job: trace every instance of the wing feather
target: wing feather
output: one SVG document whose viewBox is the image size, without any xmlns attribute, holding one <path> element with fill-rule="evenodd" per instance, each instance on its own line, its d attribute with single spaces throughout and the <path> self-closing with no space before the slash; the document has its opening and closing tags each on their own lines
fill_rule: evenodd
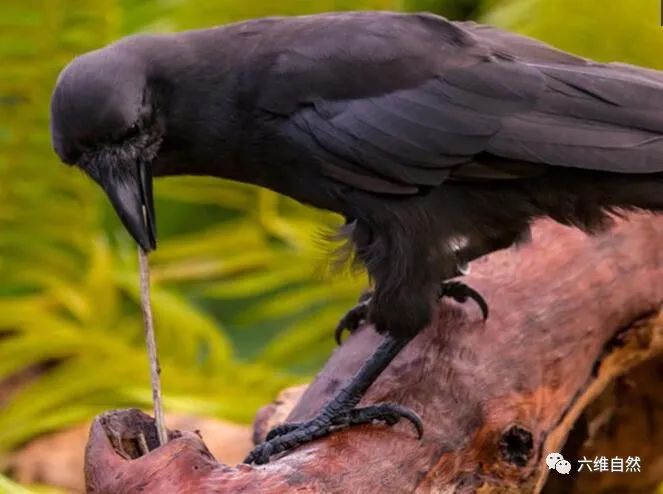
<svg viewBox="0 0 663 494">
<path fill-rule="evenodd" d="M 325 175 L 353 187 L 379 193 L 412 194 L 424 187 L 436 186 L 455 175 L 473 179 L 517 178 L 545 172 L 545 166 L 562 166 L 623 173 L 663 172 L 663 74 L 621 64 L 599 64 L 560 51 L 532 39 L 469 23 L 454 24 L 431 16 L 372 15 L 364 44 L 361 21 L 353 27 L 351 47 L 342 38 L 317 50 L 314 38 L 306 39 L 306 48 L 294 49 L 279 58 L 274 77 L 267 77 L 268 92 L 259 99 L 265 109 L 280 116 L 280 132 L 315 157 Z"/>
</svg>

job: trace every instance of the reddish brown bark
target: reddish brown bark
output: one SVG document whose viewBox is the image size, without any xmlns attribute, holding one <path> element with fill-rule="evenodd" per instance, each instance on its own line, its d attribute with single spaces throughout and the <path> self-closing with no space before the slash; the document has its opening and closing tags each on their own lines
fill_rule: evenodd
<svg viewBox="0 0 663 494">
<path fill-rule="evenodd" d="M 128 412 L 97 418 L 92 427 L 87 450 L 86 475 L 89 493 L 178 492 L 179 493 L 379 492 L 540 492 L 548 473 L 543 460 L 548 452 L 561 450 L 574 424 L 590 424 L 586 435 L 576 426 L 565 454 L 574 459 L 602 442 L 606 450 L 599 454 L 620 455 L 615 437 L 628 436 L 634 449 L 629 453 L 643 456 L 643 474 L 629 477 L 594 477 L 585 485 L 585 490 L 579 491 L 584 477 L 554 473 L 553 483 L 565 482 L 558 492 L 590 492 L 586 486 L 619 488 L 625 481 L 629 487 L 647 489 L 663 476 L 660 436 L 663 406 L 652 388 L 660 383 L 663 353 L 663 319 L 655 315 L 663 300 L 663 217 L 633 215 L 628 222 L 620 222 L 608 233 L 590 238 L 578 231 L 545 221 L 534 227 L 533 243 L 517 249 L 498 252 L 474 264 L 466 282 L 484 295 L 491 308 L 491 318 L 483 325 L 479 310 L 470 301 L 464 307 L 447 301 L 443 302 L 435 323 L 420 334 L 397 358 L 367 393 L 364 403 L 389 401 L 411 406 L 424 419 L 425 433 L 420 442 L 406 422 L 391 429 L 378 425 L 346 429 L 274 460 L 268 466 L 235 468 L 217 463 L 194 433 L 183 433 L 168 444 L 136 459 L 125 458 L 117 452 L 118 438 L 136 435 L 136 430 L 146 427 L 139 415 Z M 367 328 L 356 333 L 335 352 L 290 414 L 291 421 L 311 417 L 358 367 L 379 342 L 379 336 Z M 256 432 L 263 434 L 276 407 L 268 407 L 259 415 Z M 645 361 L 648 365 L 635 370 L 630 381 L 617 379 Z M 606 414 L 613 416 L 612 431 L 604 430 Z M 618 397 L 631 396 L 633 403 L 623 403 Z"/>
</svg>

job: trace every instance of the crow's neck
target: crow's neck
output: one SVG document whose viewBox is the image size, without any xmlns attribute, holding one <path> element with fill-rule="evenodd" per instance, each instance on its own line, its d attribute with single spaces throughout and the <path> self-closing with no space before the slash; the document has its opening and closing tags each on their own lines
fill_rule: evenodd
<svg viewBox="0 0 663 494">
<path fill-rule="evenodd" d="M 243 181 L 242 167 L 237 158 L 242 138 L 242 119 L 237 96 L 241 85 L 242 59 L 236 55 L 241 50 L 222 28 L 202 31 L 194 31 L 168 36 L 152 38 L 150 43 L 160 45 L 150 49 L 152 55 L 152 71 L 150 82 L 155 94 L 156 113 L 164 132 L 161 148 L 154 167 L 157 175 L 211 175 Z"/>
</svg>

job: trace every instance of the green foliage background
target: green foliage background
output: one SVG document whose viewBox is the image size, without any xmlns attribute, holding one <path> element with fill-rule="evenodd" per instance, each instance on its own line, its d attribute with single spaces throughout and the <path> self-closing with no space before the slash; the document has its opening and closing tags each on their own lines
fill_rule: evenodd
<svg viewBox="0 0 663 494">
<path fill-rule="evenodd" d="M 58 71 L 75 55 L 98 47 L 127 34 L 142 31 L 167 31 L 215 25 L 256 16 L 354 9 L 433 10 L 455 18 L 473 17 L 545 40 L 567 50 L 604 61 L 617 60 L 663 68 L 663 44 L 658 0 L 355 0 L 285 0 L 280 2 L 223 0 L 0 0 L 0 383 L 9 391 L 0 396 L 0 457 L 35 436 L 88 419 L 104 409 L 128 406 L 151 406 L 137 290 L 136 251 L 99 190 L 82 175 L 60 164 L 49 146 L 48 101 Z M 156 186 L 160 248 L 151 256 L 155 316 L 162 363 L 166 409 L 187 411 L 246 422 L 283 387 L 310 377 L 332 349 L 331 331 L 340 315 L 353 303 L 365 281 L 361 276 L 327 276 L 323 236 L 340 223 L 340 219 L 255 188 L 217 180 L 182 178 L 160 180 Z M 0 491 L 24 492 L 0 476 Z"/>
</svg>

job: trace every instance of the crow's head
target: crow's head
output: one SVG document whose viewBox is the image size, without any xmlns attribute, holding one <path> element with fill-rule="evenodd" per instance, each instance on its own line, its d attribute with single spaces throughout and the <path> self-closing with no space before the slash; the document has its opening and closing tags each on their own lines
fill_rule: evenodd
<svg viewBox="0 0 663 494">
<path fill-rule="evenodd" d="M 121 51 L 112 46 L 83 55 L 72 62 L 60 73 L 51 101 L 51 131 L 53 147 L 64 162 L 81 168 L 103 188 L 127 230 L 146 252 L 156 247 L 156 238 L 152 192 L 152 163 L 158 151 L 162 136 L 153 95 L 150 90 L 146 68 L 141 60 L 126 50 Z"/>
</svg>

